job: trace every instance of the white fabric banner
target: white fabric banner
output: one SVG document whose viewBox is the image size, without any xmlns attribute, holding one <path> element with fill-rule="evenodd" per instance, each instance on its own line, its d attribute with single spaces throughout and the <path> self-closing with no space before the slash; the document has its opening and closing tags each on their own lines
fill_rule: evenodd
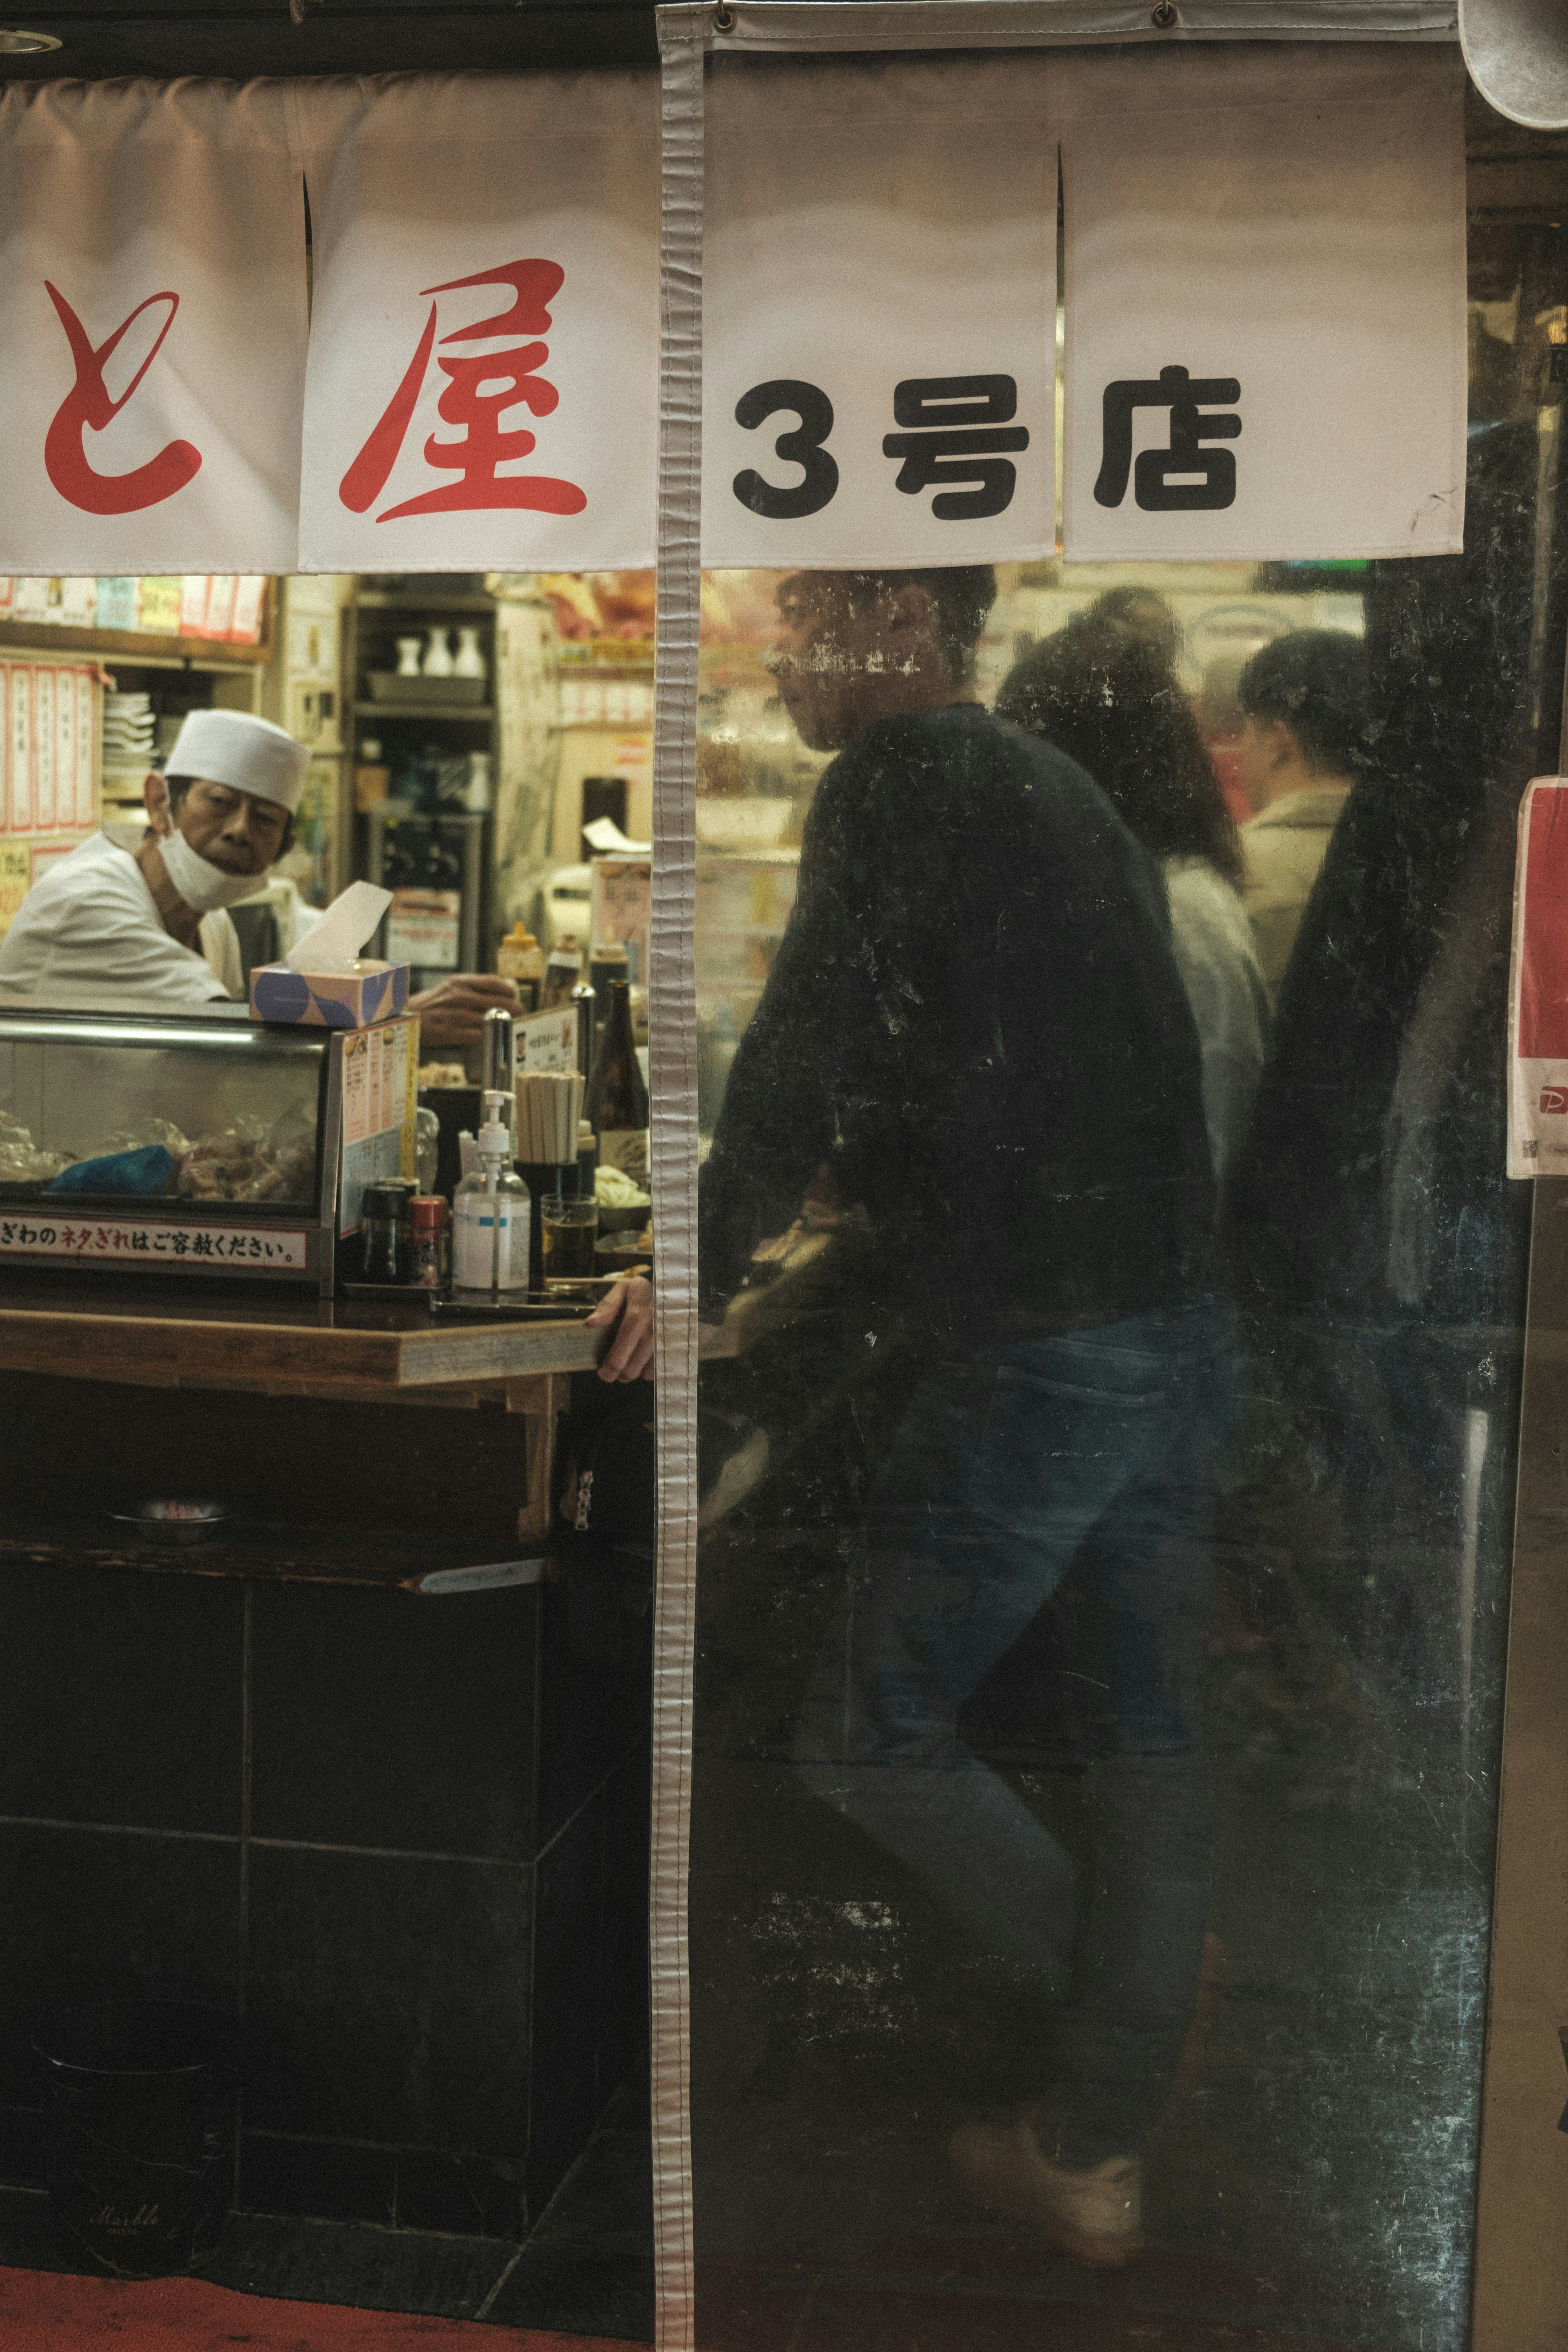
<svg viewBox="0 0 1568 2352">
<path fill-rule="evenodd" d="M 658 324 L 658 79 L 653 72 L 328 80 L 297 86 L 313 230 L 314 296 L 306 402 L 300 563 L 303 571 L 578 569 L 654 563 Z"/>
<path fill-rule="evenodd" d="M 1069 560 L 1355 558 L 1458 552 L 1463 541 L 1467 369 L 1462 69 L 1457 49 L 1352 44 L 1194 47 L 1062 60 L 1066 320 L 1065 552 Z"/>
<path fill-rule="evenodd" d="M 721 58 L 709 70 L 703 291 L 703 562 L 713 566 L 939 564 L 1049 555 L 1054 550 L 1056 145 L 1049 108 L 1057 61 L 1045 55 L 946 58 L 939 66 L 879 59 Z"/>
<path fill-rule="evenodd" d="M 287 572 L 296 563 L 300 415 L 306 336 L 303 211 L 281 85 L 180 82 L 10 84 L 0 98 L 0 412 L 5 419 L 6 462 L 0 502 L 0 572 L 15 575 Z"/>
</svg>

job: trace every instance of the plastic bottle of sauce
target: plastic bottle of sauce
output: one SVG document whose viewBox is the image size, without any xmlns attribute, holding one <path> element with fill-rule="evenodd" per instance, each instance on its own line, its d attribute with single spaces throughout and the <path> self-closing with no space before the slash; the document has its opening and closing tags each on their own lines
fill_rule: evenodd
<svg viewBox="0 0 1568 2352">
<path fill-rule="evenodd" d="M 523 1013 L 539 1011 L 545 982 L 545 961 L 539 942 L 521 921 L 517 921 L 510 934 L 500 942 L 497 953 L 497 975 L 512 980 L 518 988 Z"/>
<path fill-rule="evenodd" d="M 411 1234 L 410 1280 L 417 1287 L 443 1292 L 449 1286 L 451 1274 L 450 1234 L 447 1201 L 438 1194 L 415 1194 L 410 1203 Z"/>
</svg>

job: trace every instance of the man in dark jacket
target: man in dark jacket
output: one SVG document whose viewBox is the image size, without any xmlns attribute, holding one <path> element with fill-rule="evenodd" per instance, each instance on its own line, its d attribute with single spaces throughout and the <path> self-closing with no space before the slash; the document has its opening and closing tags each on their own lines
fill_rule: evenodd
<svg viewBox="0 0 1568 2352">
<path fill-rule="evenodd" d="M 715 1304 L 737 1288 L 756 1243 L 792 1222 L 812 1173 L 826 1160 L 844 1201 L 863 1202 L 888 1253 L 915 1279 L 933 1326 L 967 1333 L 1047 1331 L 1103 1322 L 1183 1297 L 1205 1277 L 1213 1202 L 1197 1095 L 1197 1045 L 1171 950 L 1161 874 L 1085 772 L 1045 743 L 992 720 L 973 698 L 969 669 L 995 582 L 988 567 L 921 575 L 797 574 L 780 590 L 781 643 L 773 656 L 782 700 L 809 746 L 841 751 L 821 780 L 805 831 L 797 902 L 764 996 L 737 1053 L 703 1181 L 700 1268 L 703 1298 Z"/>
<path fill-rule="evenodd" d="M 702 1183 L 699 1274 L 709 1316 L 740 1286 L 757 1242 L 791 1223 L 808 1186 L 865 1213 L 887 1301 L 920 1337 L 926 1369 L 877 1476 L 867 1513 L 868 1582 L 807 1693 L 795 1758 L 812 1788 L 900 1858 L 982 1935 L 1032 1962 L 1063 2000 L 1047 2083 L 1012 2123 L 967 2126 L 952 2143 L 957 2170 L 984 2202 L 1026 2215 L 1085 2260 L 1113 2265 L 1139 2250 L 1142 2144 L 1163 2104 L 1196 1987 L 1206 1875 L 1206 1820 L 1192 1719 L 1226 1328 L 1209 1262 L 1213 1203 L 1196 1039 L 1172 954 L 1162 877 L 1089 776 L 1048 745 L 994 721 L 972 699 L 973 652 L 995 589 L 989 568 L 795 576 L 779 590 L 778 690 L 805 741 L 840 753 L 821 779 L 805 834 L 797 904 L 756 1015 L 737 1053 Z M 1073 1859 L 958 1736 L 957 1712 L 1070 1571 L 1091 1580 L 1103 1615 L 1106 1709 L 1115 1725 L 1095 1900 L 1080 1914 Z"/>
</svg>

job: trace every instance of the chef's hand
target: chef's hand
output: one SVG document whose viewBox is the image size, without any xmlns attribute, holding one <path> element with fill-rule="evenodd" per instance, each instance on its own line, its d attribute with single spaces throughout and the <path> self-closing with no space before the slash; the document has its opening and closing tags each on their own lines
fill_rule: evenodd
<svg viewBox="0 0 1568 2352">
<path fill-rule="evenodd" d="M 408 998 L 405 1011 L 420 1019 L 421 1053 L 430 1046 L 455 1047 L 477 1044 L 481 1039 L 483 1014 L 493 1008 L 517 1011 L 521 1000 L 514 982 L 495 975 L 456 973 L 433 987 Z"/>
<path fill-rule="evenodd" d="M 653 1379 L 654 1339 L 653 1292 L 651 1284 L 639 1274 L 617 1282 L 586 1320 L 588 1329 L 604 1330 L 620 1325 L 615 1339 L 598 1365 L 598 1378 L 609 1383 Z"/>
</svg>

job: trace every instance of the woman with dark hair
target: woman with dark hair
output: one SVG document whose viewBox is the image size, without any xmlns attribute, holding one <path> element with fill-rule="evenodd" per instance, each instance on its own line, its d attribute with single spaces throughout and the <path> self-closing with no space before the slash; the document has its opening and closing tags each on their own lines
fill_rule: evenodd
<svg viewBox="0 0 1568 2352">
<path fill-rule="evenodd" d="M 1143 633 L 1099 612 L 1078 619 L 1026 654 L 1008 676 L 997 698 L 996 715 L 1047 739 L 1089 771 L 1144 847 L 1163 863 L 1171 910 L 1173 949 L 1202 1047 L 1205 1110 L 1215 1176 L 1221 1181 L 1246 1135 L 1268 1045 L 1268 1000 L 1239 891 L 1243 868 L 1237 832 L 1192 710 L 1173 670 Z"/>
</svg>

